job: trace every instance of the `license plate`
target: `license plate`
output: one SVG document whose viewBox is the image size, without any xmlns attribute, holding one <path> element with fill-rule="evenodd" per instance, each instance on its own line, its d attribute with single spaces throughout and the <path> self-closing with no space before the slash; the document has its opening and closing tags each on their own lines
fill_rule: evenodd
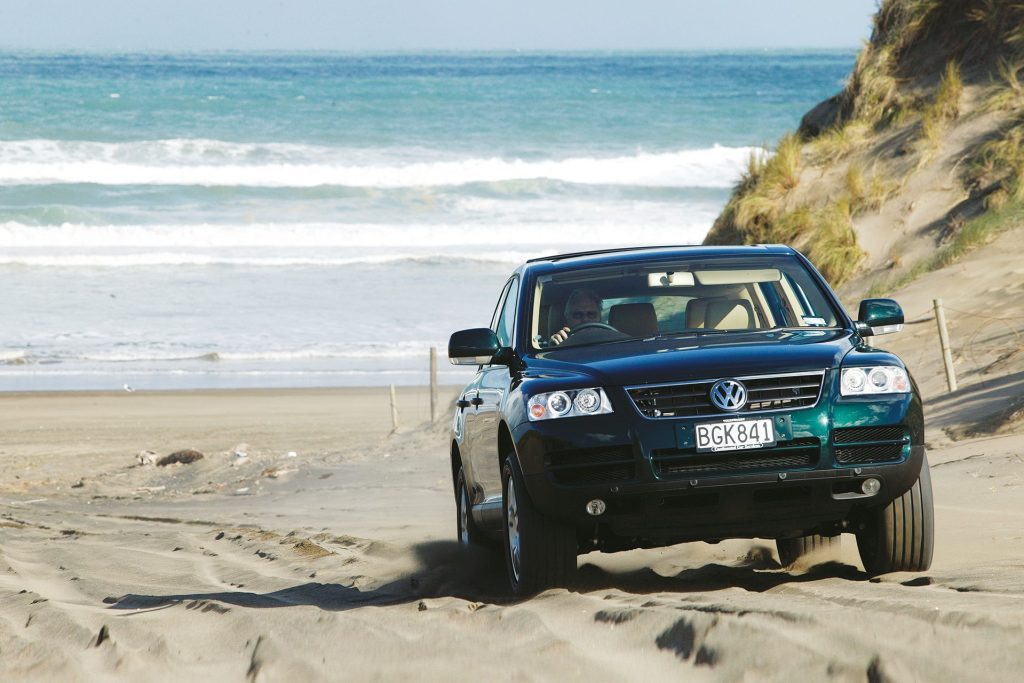
<svg viewBox="0 0 1024 683">
<path fill-rule="evenodd" d="M 754 420 L 738 420 L 697 424 L 695 430 L 697 452 L 741 450 L 759 448 L 775 445 L 776 441 L 772 419 L 758 419 Z"/>
</svg>

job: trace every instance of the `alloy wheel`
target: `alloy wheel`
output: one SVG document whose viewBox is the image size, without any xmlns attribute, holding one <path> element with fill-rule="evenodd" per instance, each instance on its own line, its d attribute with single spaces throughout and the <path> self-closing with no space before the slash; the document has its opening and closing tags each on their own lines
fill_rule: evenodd
<svg viewBox="0 0 1024 683">
<path fill-rule="evenodd" d="M 464 481 L 460 481 L 459 500 L 459 538 L 461 545 L 466 546 L 470 545 L 469 517 L 469 506 L 468 493 Z"/>
<path fill-rule="evenodd" d="M 507 526 L 507 539 L 510 562 L 514 578 L 518 582 L 521 576 L 521 542 L 519 530 L 518 501 L 515 488 L 514 477 L 509 476 L 507 480 L 507 499 L 506 504 Z"/>
</svg>

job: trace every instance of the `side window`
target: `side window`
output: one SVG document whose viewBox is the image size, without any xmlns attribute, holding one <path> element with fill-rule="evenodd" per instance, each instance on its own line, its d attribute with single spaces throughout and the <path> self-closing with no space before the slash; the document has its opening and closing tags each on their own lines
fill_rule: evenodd
<svg viewBox="0 0 1024 683">
<path fill-rule="evenodd" d="M 500 295 L 489 325 L 491 329 L 496 331 L 499 317 L 501 313 L 512 281 L 506 283 Z"/>
<path fill-rule="evenodd" d="M 513 278 L 507 291 L 507 295 L 498 316 L 496 329 L 494 328 L 500 344 L 504 347 L 512 346 L 512 339 L 514 331 L 518 299 L 518 278 Z"/>
</svg>

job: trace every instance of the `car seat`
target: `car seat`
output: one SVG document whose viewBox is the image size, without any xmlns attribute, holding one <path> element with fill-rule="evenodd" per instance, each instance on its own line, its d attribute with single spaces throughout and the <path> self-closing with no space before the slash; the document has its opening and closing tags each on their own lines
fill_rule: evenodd
<svg viewBox="0 0 1024 683">
<path fill-rule="evenodd" d="M 609 324 L 627 335 L 637 337 L 650 337 L 658 334 L 659 330 L 657 317 L 653 304 L 649 303 L 629 303 L 627 304 L 618 304 L 611 307 L 609 314 Z"/>
</svg>

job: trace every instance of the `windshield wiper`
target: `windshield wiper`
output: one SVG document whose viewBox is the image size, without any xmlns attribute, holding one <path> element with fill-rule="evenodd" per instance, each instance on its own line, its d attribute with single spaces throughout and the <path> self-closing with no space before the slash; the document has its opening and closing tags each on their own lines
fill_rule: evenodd
<svg viewBox="0 0 1024 683">
<path fill-rule="evenodd" d="M 702 329 L 698 330 L 691 330 L 665 333 L 652 337 L 655 339 L 670 339 L 686 337 L 696 337 L 741 332 L 749 332 L 749 330 L 733 330 Z"/>
</svg>

